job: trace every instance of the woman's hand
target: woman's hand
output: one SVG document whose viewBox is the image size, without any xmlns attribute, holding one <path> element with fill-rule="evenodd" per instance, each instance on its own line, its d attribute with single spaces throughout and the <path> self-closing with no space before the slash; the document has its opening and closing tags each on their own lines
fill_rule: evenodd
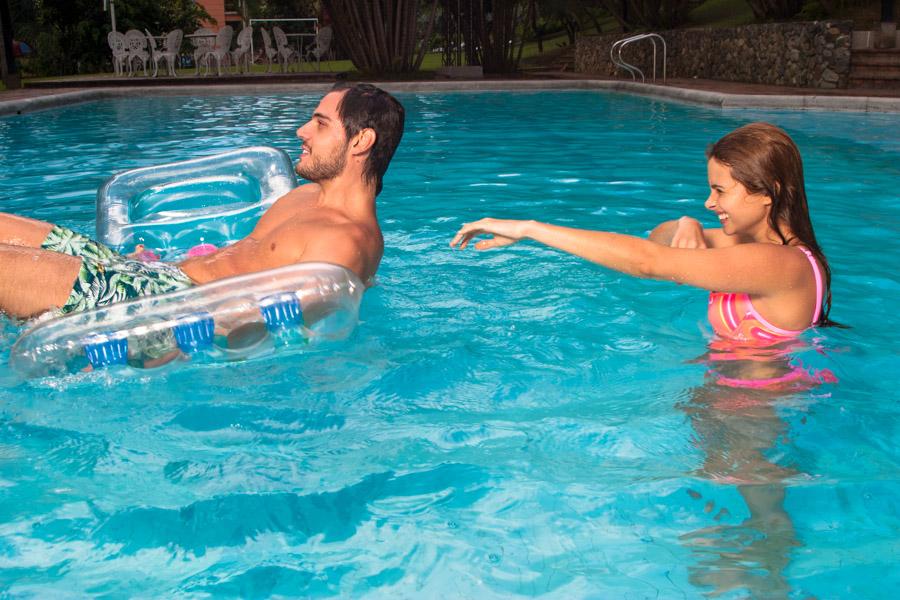
<svg viewBox="0 0 900 600">
<path fill-rule="evenodd" d="M 671 241 L 670 246 L 674 248 L 701 249 L 707 248 L 702 226 L 697 220 L 689 217 L 682 217 L 678 219 L 676 228 Z"/>
<path fill-rule="evenodd" d="M 494 235 L 491 238 L 479 241 L 474 245 L 477 250 L 484 250 L 506 246 L 513 244 L 525 237 L 525 229 L 529 221 L 495 219 L 491 218 L 487 218 L 464 224 L 449 243 L 451 247 L 457 246 L 461 249 L 466 248 L 471 239 L 480 235 Z"/>
</svg>

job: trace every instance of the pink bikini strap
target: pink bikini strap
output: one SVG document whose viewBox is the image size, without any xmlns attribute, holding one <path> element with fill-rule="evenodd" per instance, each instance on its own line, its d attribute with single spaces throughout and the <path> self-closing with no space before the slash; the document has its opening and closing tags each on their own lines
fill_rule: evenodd
<svg viewBox="0 0 900 600">
<path fill-rule="evenodd" d="M 814 325 L 818 322 L 821 311 L 824 289 L 823 280 L 819 265 L 811 251 L 803 247 L 799 248 L 805 253 L 813 268 L 816 287 L 816 305 L 812 321 L 812 325 Z"/>
</svg>

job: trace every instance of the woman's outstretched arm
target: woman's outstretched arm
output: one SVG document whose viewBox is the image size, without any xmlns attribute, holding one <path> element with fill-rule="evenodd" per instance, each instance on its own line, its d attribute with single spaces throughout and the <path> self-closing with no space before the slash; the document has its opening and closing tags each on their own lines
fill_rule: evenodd
<svg viewBox="0 0 900 600">
<path fill-rule="evenodd" d="M 451 241 L 451 246 L 465 248 L 474 237 L 481 235 L 494 236 L 474 243 L 477 250 L 484 250 L 510 245 L 522 239 L 531 239 L 618 271 L 638 277 L 672 281 L 711 290 L 726 292 L 741 292 L 766 296 L 778 294 L 802 284 L 809 268 L 807 259 L 802 253 L 787 246 L 761 243 L 747 243 L 718 248 L 673 248 L 639 237 L 608 232 L 576 229 L 532 221 L 509 221 L 489 218 L 465 224 Z"/>
</svg>

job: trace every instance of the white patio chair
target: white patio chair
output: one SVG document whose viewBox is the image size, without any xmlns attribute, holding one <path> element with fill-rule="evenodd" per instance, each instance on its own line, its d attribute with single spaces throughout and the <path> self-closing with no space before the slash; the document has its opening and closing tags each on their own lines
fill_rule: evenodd
<svg viewBox="0 0 900 600">
<path fill-rule="evenodd" d="M 252 61 L 251 52 L 251 43 L 253 31 L 252 27 L 245 26 L 240 32 L 236 39 L 237 47 L 232 53 L 232 58 L 239 72 L 241 72 L 243 63 L 246 62 L 246 70 L 249 74 L 251 70 Z"/>
<path fill-rule="evenodd" d="M 230 48 L 233 35 L 233 29 L 229 24 L 220 29 L 215 38 L 214 46 L 207 52 L 206 57 L 207 69 L 205 75 L 208 75 L 210 70 L 210 59 L 215 57 L 217 65 L 217 75 L 222 76 L 221 65 L 223 59 L 230 59 L 231 53 Z"/>
<path fill-rule="evenodd" d="M 205 60 L 208 54 L 214 46 L 215 40 L 214 33 L 211 29 L 205 28 L 200 28 L 194 32 L 191 37 L 191 41 L 194 48 L 192 55 L 195 66 L 195 75 L 199 75 L 200 71 L 201 62 Z"/>
<path fill-rule="evenodd" d="M 126 48 L 125 35 L 117 31 L 110 31 L 107 36 L 108 45 L 112 51 L 112 61 L 115 75 L 120 76 L 124 74 L 126 62 L 128 57 L 128 53 Z"/>
<path fill-rule="evenodd" d="M 153 61 L 154 54 L 158 52 L 157 48 L 156 39 L 151 32 L 147 29 L 145 29 L 144 32 L 147 42 L 147 46 L 149 50 L 149 60 Z M 155 70 L 151 76 L 156 77 L 157 73 Z"/>
<path fill-rule="evenodd" d="M 313 60 L 320 61 L 329 53 L 331 44 L 333 37 L 333 31 L 331 26 L 324 26 L 317 31 L 315 38 L 315 42 L 307 51 L 304 56 L 305 60 L 309 61 Z"/>
<path fill-rule="evenodd" d="M 289 44 L 286 34 L 279 27 L 275 26 L 272 30 L 276 43 L 278 55 L 278 59 L 281 64 L 282 72 L 287 72 L 290 64 L 292 60 L 296 60 L 299 69 L 300 54 Z"/>
<path fill-rule="evenodd" d="M 266 72 L 271 73 L 272 60 L 274 57 L 277 61 L 278 55 L 278 50 L 272 45 L 272 41 L 268 31 L 261 26 L 260 30 L 264 45 L 263 52 L 268 64 Z"/>
<path fill-rule="evenodd" d="M 169 75 L 176 77 L 177 75 L 175 68 L 176 62 L 180 49 L 183 37 L 183 31 L 180 29 L 175 29 L 167 34 L 163 47 L 161 49 L 157 49 L 155 37 L 146 30 L 148 41 L 150 45 L 151 54 L 151 58 L 154 64 L 153 77 L 157 77 L 160 59 L 166 61 Z"/>
<path fill-rule="evenodd" d="M 125 41 L 128 54 L 127 60 L 129 75 L 134 75 L 134 60 L 140 60 L 145 76 L 147 76 L 147 63 L 150 57 L 147 47 L 147 39 L 143 32 L 133 29 L 125 32 Z"/>
</svg>

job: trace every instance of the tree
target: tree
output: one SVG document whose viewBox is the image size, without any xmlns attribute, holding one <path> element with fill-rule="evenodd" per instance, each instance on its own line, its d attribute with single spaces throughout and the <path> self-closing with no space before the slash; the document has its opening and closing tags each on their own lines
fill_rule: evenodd
<svg viewBox="0 0 900 600">
<path fill-rule="evenodd" d="M 28 61 L 27 69 L 35 75 L 61 75 L 100 71 L 109 67 L 110 55 L 106 37 L 110 29 L 109 19 L 99 0 L 12 0 L 13 18 L 18 35 L 35 49 L 35 56 Z M 122 0 L 116 5 L 117 30 L 133 29 L 163 32 L 178 28 L 189 31 L 197 28 L 200 21 L 210 18 L 204 9 L 190 0 Z"/>
<path fill-rule="evenodd" d="M 438 0 L 370 0 L 364 3 L 357 0 L 322 0 L 324 7 L 330 15 L 336 36 L 356 68 L 367 74 L 407 73 L 419 70 L 428 48 L 435 17 Z M 420 20 L 419 15 L 422 8 L 428 16 Z"/>
<path fill-rule="evenodd" d="M 8 89 L 16 89 L 20 87 L 20 79 L 13 54 L 12 25 L 12 21 L 11 14 L 7 0 L 0 0 L 0 75 L 2 75 L 2 82 Z"/>
<path fill-rule="evenodd" d="M 244 0 L 241 4 L 241 10 L 245 18 L 251 17 L 256 18 L 308 18 L 317 15 L 319 2 L 315 0 Z"/>
<path fill-rule="evenodd" d="M 459 61 L 454 56 L 464 55 L 466 65 L 481 65 L 486 73 L 508 73 L 516 70 L 522 53 L 526 25 L 534 21 L 534 3 L 526 0 L 443 0 L 442 12 L 445 25 L 444 61 L 448 65 Z"/>
<path fill-rule="evenodd" d="M 581 16 L 586 13 L 584 3 L 579 0 L 532 0 L 529 12 L 532 31 L 537 38 L 539 52 L 543 52 L 542 38 L 546 33 L 565 29 L 570 44 L 574 45 L 577 32 L 582 29 Z"/>
<path fill-rule="evenodd" d="M 746 0 L 757 20 L 770 20 L 785 19 L 795 16 L 803 7 L 803 0 Z"/>
<path fill-rule="evenodd" d="M 623 31 L 628 31 L 635 28 L 666 29 L 677 27 L 686 21 L 691 4 L 689 0 L 599 0 L 606 10 L 622 25 Z M 749 2 L 760 1 L 764 2 L 777 0 L 746 0 Z"/>
<path fill-rule="evenodd" d="M 520 26 L 526 19 L 527 3 L 516 0 L 493 0 L 486 10 L 491 10 L 483 15 L 480 44 L 482 57 L 481 63 L 485 72 L 492 73 L 506 73 L 515 71 L 518 67 L 524 44 L 524 32 Z"/>
</svg>

